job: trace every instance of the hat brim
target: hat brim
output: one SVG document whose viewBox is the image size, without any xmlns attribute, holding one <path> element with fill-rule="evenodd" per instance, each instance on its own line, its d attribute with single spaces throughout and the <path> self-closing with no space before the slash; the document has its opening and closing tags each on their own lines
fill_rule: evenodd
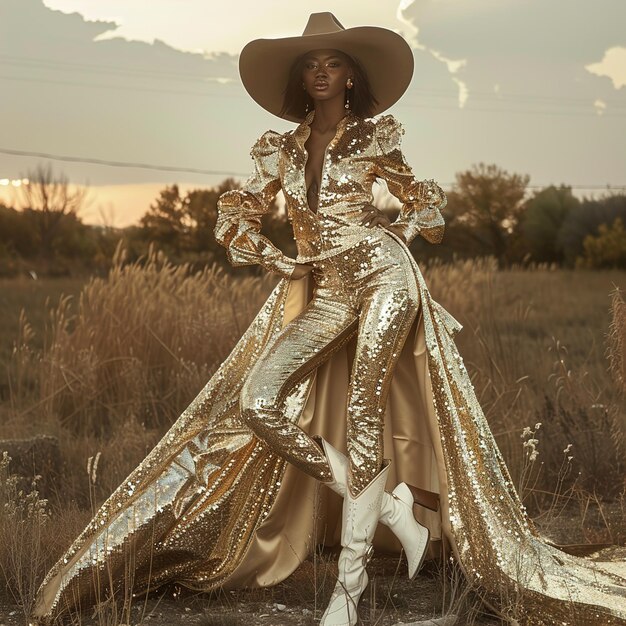
<svg viewBox="0 0 626 626">
<path fill-rule="evenodd" d="M 239 71 L 245 89 L 260 106 L 276 116 L 300 123 L 304 118 L 304 110 L 300 118 L 288 114 L 280 115 L 291 66 L 300 55 L 315 49 L 337 49 L 357 59 L 366 72 L 374 96 L 378 102 L 372 114 L 380 114 L 398 101 L 409 85 L 413 74 L 414 62 L 412 50 L 402 36 L 388 29 L 380 27 L 364 26 L 346 29 L 337 32 L 272 39 L 257 39 L 250 42 L 243 48 L 239 60 Z"/>
</svg>

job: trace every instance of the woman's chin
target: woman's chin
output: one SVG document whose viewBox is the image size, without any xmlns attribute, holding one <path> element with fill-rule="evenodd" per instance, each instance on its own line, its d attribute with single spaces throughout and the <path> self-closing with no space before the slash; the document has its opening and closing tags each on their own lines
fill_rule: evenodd
<svg viewBox="0 0 626 626">
<path fill-rule="evenodd" d="M 327 88 L 323 88 L 325 89 L 317 90 L 313 91 L 310 95 L 313 100 L 324 101 L 332 99 L 338 95 L 330 92 Z"/>
</svg>

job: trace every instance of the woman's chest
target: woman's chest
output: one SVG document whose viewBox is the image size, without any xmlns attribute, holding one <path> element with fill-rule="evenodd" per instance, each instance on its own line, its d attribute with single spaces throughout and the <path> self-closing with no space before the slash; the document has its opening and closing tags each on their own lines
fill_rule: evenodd
<svg viewBox="0 0 626 626">
<path fill-rule="evenodd" d="M 315 146 L 308 144 L 310 151 L 294 142 L 286 142 L 281 151 L 279 159 L 281 184 L 288 206 L 293 209 L 311 210 L 309 204 L 311 188 L 315 187 L 317 198 L 315 212 L 334 204 L 347 200 L 354 200 L 356 196 L 370 197 L 376 176 L 373 146 L 359 145 L 346 137 L 346 141 L 335 143 L 331 142 L 325 146 Z"/>
</svg>

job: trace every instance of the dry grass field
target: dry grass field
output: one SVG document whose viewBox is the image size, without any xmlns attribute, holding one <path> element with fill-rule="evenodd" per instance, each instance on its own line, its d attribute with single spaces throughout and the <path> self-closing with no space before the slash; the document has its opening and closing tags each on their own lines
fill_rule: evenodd
<svg viewBox="0 0 626 626">
<path fill-rule="evenodd" d="M 0 439 L 19 439 L 45 434 L 59 439 L 61 478 L 52 485 L 41 479 L 42 494 L 11 477 L 10 466 L 0 463 L 0 605 L 0 622 L 19 624 L 28 612 L 37 585 L 46 570 L 85 525 L 94 509 L 142 459 L 225 358 L 276 282 L 274 278 L 234 278 L 216 267 L 192 276 L 154 252 L 145 265 L 124 265 L 121 250 L 109 278 L 87 281 L 0 281 L 1 334 L 0 339 Z M 525 503 L 541 529 L 558 542 L 601 545 L 626 543 L 626 504 L 623 439 L 626 428 L 622 383 L 623 307 L 613 290 L 626 288 L 626 272 L 567 271 L 544 267 L 500 271 L 487 259 L 422 268 L 434 297 L 465 325 L 457 340 L 486 414 Z M 142 623 L 148 614 L 153 624 L 180 623 L 225 624 L 312 624 L 321 614 L 319 588 L 303 594 L 309 563 L 278 587 L 213 598 L 175 592 L 176 601 L 151 600 L 123 613 L 101 611 L 83 618 L 85 624 Z M 434 565 L 409 585 L 396 576 L 394 561 L 374 559 L 374 596 L 365 600 L 362 623 L 386 625 L 449 612 L 463 612 L 463 624 L 494 623 L 481 616 L 475 598 Z M 98 479 L 90 490 L 86 467 L 99 454 Z M 315 564 L 332 568 L 328 555 L 315 555 Z M 613 340 L 606 337 L 614 319 Z"/>
</svg>

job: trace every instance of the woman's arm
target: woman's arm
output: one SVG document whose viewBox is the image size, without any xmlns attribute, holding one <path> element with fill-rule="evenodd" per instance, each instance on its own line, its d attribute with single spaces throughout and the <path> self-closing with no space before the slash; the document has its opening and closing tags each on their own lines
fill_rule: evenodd
<svg viewBox="0 0 626 626">
<path fill-rule="evenodd" d="M 283 253 L 266 237 L 260 233 L 262 215 L 268 212 L 272 201 L 281 186 L 278 168 L 279 150 L 281 137 L 279 133 L 270 130 L 264 133 L 255 143 L 250 152 L 255 164 L 254 172 L 241 189 L 228 191 L 221 195 L 217 202 L 218 214 L 215 232 L 216 240 L 226 248 L 230 263 L 234 266 L 260 264 L 269 270 L 289 279 L 296 265 L 296 261 Z"/>
<path fill-rule="evenodd" d="M 392 115 L 383 115 L 376 123 L 376 154 L 375 159 L 376 175 L 386 181 L 390 192 L 403 203 L 399 216 L 391 225 L 397 233 L 399 229 L 408 245 L 418 233 L 431 243 L 439 243 L 443 236 L 445 223 L 440 211 L 446 206 L 447 198 L 444 192 L 433 179 L 420 181 L 416 179 L 401 150 L 401 138 L 404 133 L 402 126 Z"/>
</svg>

